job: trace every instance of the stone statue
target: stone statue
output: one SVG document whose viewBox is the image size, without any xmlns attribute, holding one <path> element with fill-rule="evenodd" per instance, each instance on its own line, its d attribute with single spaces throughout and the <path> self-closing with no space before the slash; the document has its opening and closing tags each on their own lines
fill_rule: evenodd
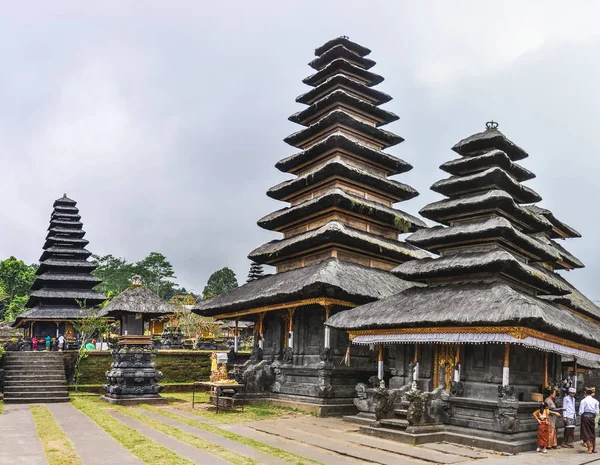
<svg viewBox="0 0 600 465">
<path fill-rule="evenodd" d="M 242 378 L 246 386 L 246 392 L 256 393 L 259 392 L 264 392 L 269 390 L 275 379 L 273 372 L 269 364 L 264 359 L 257 364 L 249 366 L 243 373 Z"/>
</svg>

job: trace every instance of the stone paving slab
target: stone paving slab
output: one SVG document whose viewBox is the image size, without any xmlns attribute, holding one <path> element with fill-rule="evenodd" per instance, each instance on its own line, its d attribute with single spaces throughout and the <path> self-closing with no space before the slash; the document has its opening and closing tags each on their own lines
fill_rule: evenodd
<svg viewBox="0 0 600 465">
<path fill-rule="evenodd" d="M 47 465 L 48 463 L 38 436 L 32 414 L 27 404 L 5 404 L 3 412 L 0 416 L 0 464 L 5 465 L 22 465 L 26 464 Z"/>
<path fill-rule="evenodd" d="M 137 431 L 141 434 L 153 440 L 176 453 L 200 465 L 226 465 L 230 463 L 227 461 L 182 442 L 166 434 L 156 430 L 149 426 L 133 418 L 115 411 L 106 410 L 111 416 Z"/>
<path fill-rule="evenodd" d="M 473 464 L 480 465 L 600 465 L 600 454 L 587 454 L 585 448 L 580 448 L 556 450 L 550 451 L 546 454 L 533 452 L 529 452 L 511 456 L 497 457 L 492 457 L 485 459 L 478 460 Z"/>
<path fill-rule="evenodd" d="M 371 461 L 363 461 L 340 455 L 327 450 L 317 448 L 307 444 L 258 431 L 243 424 L 232 424 L 230 425 L 221 425 L 222 428 L 238 434 L 299 455 L 329 465 L 372 465 Z"/>
<path fill-rule="evenodd" d="M 469 447 L 446 443 L 428 443 L 430 444 L 425 444 L 419 447 L 435 450 L 441 452 L 455 455 L 475 459 L 480 459 L 487 458 L 494 455 L 492 453 L 488 453 L 473 449 Z"/>
<path fill-rule="evenodd" d="M 265 465 L 290 465 L 288 462 L 259 451 L 249 446 L 204 430 L 196 427 L 193 427 L 183 423 L 143 409 L 137 409 L 138 412 L 143 414 L 148 417 L 175 427 L 185 432 L 193 435 L 234 452 L 253 459 L 258 463 Z"/>
<path fill-rule="evenodd" d="M 273 421 L 260 421 L 246 424 L 252 428 L 267 433 L 306 443 L 310 445 L 358 459 L 383 465 L 397 465 L 400 459 L 405 463 L 419 463 L 424 464 L 424 461 L 406 456 L 399 457 L 398 455 L 379 450 L 359 446 L 343 440 L 325 436 L 321 434 L 315 434 L 304 431 L 291 424 L 287 424 L 286 420 Z M 336 433 L 339 434 L 344 435 L 344 433 Z"/>
<path fill-rule="evenodd" d="M 73 443 L 77 452 L 85 465 L 104 465 L 112 463 L 123 465 L 144 465 L 143 462 L 126 449 L 92 420 L 68 402 L 59 404 L 48 404 L 47 406 L 63 431 L 65 432 Z"/>
<path fill-rule="evenodd" d="M 187 418 L 194 419 L 202 423 L 218 426 L 222 424 L 214 420 L 191 413 L 187 411 L 171 407 L 158 407 L 175 414 L 181 415 Z"/>
<path fill-rule="evenodd" d="M 393 441 L 378 438 L 358 433 L 351 432 L 341 433 L 314 423 L 304 421 L 303 417 L 293 419 L 280 421 L 279 423 L 289 425 L 293 428 L 309 433 L 314 434 L 334 440 L 342 440 L 355 445 L 369 447 L 378 450 L 385 451 L 429 462 L 444 464 L 454 464 L 466 461 L 465 457 L 452 454 L 448 452 L 441 452 L 408 445 Z"/>
</svg>

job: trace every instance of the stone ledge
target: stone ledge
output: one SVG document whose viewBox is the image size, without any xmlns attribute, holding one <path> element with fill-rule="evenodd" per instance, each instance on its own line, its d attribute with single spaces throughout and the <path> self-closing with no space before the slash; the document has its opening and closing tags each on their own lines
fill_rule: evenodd
<svg viewBox="0 0 600 465">
<path fill-rule="evenodd" d="M 113 398 L 102 395 L 100 399 L 111 404 L 118 405 L 128 406 L 146 404 L 168 404 L 168 399 L 159 396 L 153 397 L 143 397 L 143 396 L 131 398 Z"/>
</svg>

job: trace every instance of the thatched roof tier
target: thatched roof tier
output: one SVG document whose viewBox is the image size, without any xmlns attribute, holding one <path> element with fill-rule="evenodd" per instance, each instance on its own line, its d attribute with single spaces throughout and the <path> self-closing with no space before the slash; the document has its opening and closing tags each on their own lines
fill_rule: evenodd
<svg viewBox="0 0 600 465">
<path fill-rule="evenodd" d="M 58 204 L 54 206 L 54 212 L 56 212 L 75 213 L 75 214 L 79 213 L 79 209 L 75 206 L 71 205 Z"/>
<path fill-rule="evenodd" d="M 479 219 L 466 223 L 461 223 L 448 227 L 435 227 L 418 231 L 407 238 L 407 242 L 424 249 L 437 253 L 444 250 L 463 246 L 466 244 L 473 245 L 491 243 L 500 243 L 532 261 L 555 261 L 560 259 L 560 255 L 552 246 L 543 243 L 519 231 L 504 217 L 492 217 Z"/>
<path fill-rule="evenodd" d="M 79 307 L 72 306 L 48 305 L 41 305 L 30 309 L 18 316 L 12 326 L 17 327 L 26 321 L 42 321 L 46 320 L 67 321 L 75 320 L 82 317 L 84 314 L 83 310 Z"/>
<path fill-rule="evenodd" d="M 349 40 L 349 38 L 345 36 L 342 36 L 337 38 L 330 40 L 321 46 L 315 49 L 315 55 L 318 56 L 322 55 L 330 49 L 338 45 L 341 45 L 350 50 L 359 56 L 363 57 L 371 53 L 371 50 L 359 44 Z"/>
<path fill-rule="evenodd" d="M 303 151 L 292 155 L 281 160 L 275 165 L 280 171 L 294 173 L 300 168 L 304 167 L 310 163 L 315 163 L 331 155 L 336 151 L 340 151 L 355 158 L 371 163 L 388 171 L 388 175 L 403 173 L 411 170 L 412 166 L 408 163 L 396 157 L 381 151 L 374 149 L 344 133 L 339 131 L 328 136 L 322 140 Z"/>
<path fill-rule="evenodd" d="M 354 302 L 358 304 L 368 302 L 395 294 L 415 285 L 394 276 L 389 272 L 331 258 L 310 266 L 279 273 L 246 283 L 225 294 L 195 304 L 193 311 L 205 316 L 211 316 L 237 312 L 270 305 L 321 297 L 329 297 Z"/>
<path fill-rule="evenodd" d="M 528 157 L 527 153 L 511 141 L 503 134 L 498 130 L 493 127 L 482 132 L 474 134 L 458 142 L 452 149 L 454 151 L 464 156 L 475 156 L 492 149 L 499 149 L 506 153 L 513 162 Z"/>
<path fill-rule="evenodd" d="M 111 301 L 99 312 L 99 316 L 104 316 L 115 317 L 127 313 L 134 314 L 138 313 L 151 316 L 166 315 L 175 313 L 175 308 L 169 304 L 165 302 L 157 295 L 144 286 L 134 284 L 120 294 Z"/>
<path fill-rule="evenodd" d="M 369 102 L 374 105 L 379 105 L 392 100 L 391 96 L 372 87 L 368 87 L 362 83 L 343 74 L 336 74 L 309 91 L 297 97 L 296 102 L 310 105 L 337 89 L 341 89 L 361 99 Z"/>
<path fill-rule="evenodd" d="M 355 52 L 341 44 L 337 44 L 310 62 L 309 66 L 318 71 L 322 69 L 331 62 L 337 59 L 344 59 L 359 67 L 367 70 L 375 66 L 376 62 Z"/>
<path fill-rule="evenodd" d="M 90 272 L 96 269 L 98 266 L 91 262 L 75 260 L 58 259 L 50 258 L 41 262 L 37 271 L 38 276 L 47 271 L 60 271 L 64 270 L 66 272 L 82 272 L 83 269 L 86 272 Z"/>
<path fill-rule="evenodd" d="M 519 291 L 503 283 L 456 283 L 442 286 L 428 287 L 413 287 L 393 296 L 333 315 L 326 323 L 330 327 L 351 331 L 429 327 L 452 327 L 495 326 L 499 327 L 514 326 L 527 327 L 596 347 L 600 347 L 600 325 L 593 323 L 574 313 L 563 311 L 553 303 Z"/>
<path fill-rule="evenodd" d="M 83 225 L 80 221 L 73 221 L 62 219 L 52 218 L 50 222 L 49 230 L 53 228 L 63 228 L 73 230 L 78 230 L 82 229 Z"/>
<path fill-rule="evenodd" d="M 285 142 L 293 146 L 303 149 L 307 149 L 314 143 L 317 136 L 324 137 L 331 135 L 334 131 L 351 134 L 356 133 L 371 140 L 373 144 L 385 148 L 401 143 L 405 139 L 395 134 L 375 127 L 361 121 L 342 109 L 336 108 L 325 116 L 310 126 L 294 133 L 284 139 Z"/>
<path fill-rule="evenodd" d="M 562 221 L 558 220 L 550 210 L 534 205 L 525 207 L 530 211 L 535 214 L 543 217 L 549 221 L 553 225 L 553 230 L 551 236 L 553 238 L 580 238 L 581 234 L 576 230 Z"/>
<path fill-rule="evenodd" d="M 367 216 L 371 219 L 382 223 L 391 228 L 396 229 L 399 233 L 413 232 L 421 228 L 428 227 L 423 221 L 409 214 L 363 198 L 350 194 L 339 188 L 332 188 L 319 196 L 292 207 L 287 207 L 265 216 L 257 222 L 260 227 L 271 230 L 278 230 L 283 227 L 304 219 L 309 216 L 314 215 L 329 209 L 334 208 L 358 215 Z"/>
<path fill-rule="evenodd" d="M 495 189 L 503 190 L 511 194 L 518 203 L 527 203 L 540 201 L 541 197 L 533 190 L 521 184 L 505 171 L 498 167 L 493 167 L 480 172 L 464 176 L 454 176 L 439 181 L 430 186 L 433 191 L 440 193 L 449 197 L 453 197 Z"/>
<path fill-rule="evenodd" d="M 82 238 L 87 233 L 82 229 L 74 229 L 59 227 L 53 227 L 51 226 L 48 230 L 48 236 L 58 234 L 65 235 L 69 237 Z"/>
<path fill-rule="evenodd" d="M 340 156 L 336 156 L 302 175 L 291 180 L 285 181 L 269 189 L 266 194 L 273 199 L 283 200 L 317 186 L 321 186 L 326 181 L 339 179 L 348 180 L 361 186 L 365 186 L 376 192 L 380 196 L 386 196 L 393 202 L 407 200 L 417 196 L 418 192 L 412 187 L 394 180 L 378 176 L 358 167 L 353 166 Z"/>
<path fill-rule="evenodd" d="M 77 203 L 77 202 L 69 198 L 68 198 L 66 194 L 62 194 L 64 196 L 54 201 L 53 206 L 54 207 L 65 207 L 63 206 L 70 207 L 75 207 Z"/>
<path fill-rule="evenodd" d="M 58 212 L 56 211 L 52 213 L 51 217 L 52 219 L 61 220 L 71 220 L 78 221 L 82 218 L 79 214 L 75 213 L 70 213 Z"/>
<path fill-rule="evenodd" d="M 330 221 L 321 227 L 289 238 L 271 241 L 249 253 L 248 258 L 259 263 L 268 264 L 274 264 L 292 256 L 306 251 L 318 249 L 338 244 L 341 248 L 345 246 L 377 258 L 400 262 L 420 258 L 429 257 L 428 253 L 408 244 L 349 227 L 339 221 Z"/>
<path fill-rule="evenodd" d="M 294 114 L 288 118 L 290 121 L 304 126 L 308 126 L 335 107 L 343 106 L 350 108 L 364 118 L 375 123 L 377 127 L 400 119 L 396 114 L 380 108 L 365 100 L 360 99 L 348 92 L 342 89 L 336 89 L 307 108 Z"/>
<path fill-rule="evenodd" d="M 322 83 L 327 79 L 337 74 L 343 73 L 364 84 L 369 87 L 379 84 L 385 79 L 381 76 L 353 64 L 349 61 L 343 58 L 339 58 L 332 61 L 319 71 L 304 79 L 303 82 L 308 85 L 315 87 Z"/>
<path fill-rule="evenodd" d="M 45 250 L 57 244 L 73 245 L 77 245 L 83 247 L 89 244 L 88 240 L 76 237 L 68 237 L 55 235 L 51 233 L 47 237 L 45 242 L 43 248 Z"/>
<path fill-rule="evenodd" d="M 43 261 L 49 258 L 56 257 L 62 257 L 71 256 L 71 258 L 81 258 L 85 259 L 92 255 L 92 253 L 85 249 L 80 249 L 67 246 L 60 247 L 53 244 L 52 246 L 45 249 L 39 261 Z"/>
<path fill-rule="evenodd" d="M 554 266 L 559 269 L 565 269 L 569 270 L 575 268 L 582 268 L 586 266 L 578 258 L 573 255 L 563 247 L 557 241 L 550 239 L 544 235 L 536 235 L 535 239 L 545 244 L 550 247 L 554 248 L 559 255 L 559 260 L 553 261 Z"/>
<path fill-rule="evenodd" d="M 465 157 L 449 161 L 441 165 L 440 169 L 452 175 L 461 176 L 481 171 L 494 166 L 500 167 L 520 182 L 535 178 L 535 174 L 516 163 L 512 162 L 506 153 L 500 150 L 495 149 L 477 156 L 469 157 Z"/>
<path fill-rule="evenodd" d="M 63 283 L 70 283 L 77 282 L 80 288 L 90 289 L 102 282 L 102 280 L 92 275 L 88 274 L 46 272 L 37 277 L 31 289 L 40 289 L 45 287 L 51 283 L 56 283 L 57 286 Z"/>
<path fill-rule="evenodd" d="M 431 282 L 451 278 L 463 280 L 468 277 L 472 279 L 478 275 L 502 275 L 516 282 L 522 282 L 532 287 L 541 295 L 563 295 L 569 293 L 569 289 L 556 280 L 550 278 L 535 268 L 519 260 L 512 254 L 500 248 L 495 248 L 487 251 L 461 252 L 454 255 L 449 255 L 438 258 L 427 258 L 404 263 L 393 269 L 392 272 L 403 279 L 425 282 Z"/>
<path fill-rule="evenodd" d="M 54 304 L 59 304 L 79 306 L 85 304 L 86 307 L 93 307 L 103 302 L 106 298 L 103 294 L 89 289 L 81 289 L 46 287 L 34 291 L 29 297 L 27 304 L 28 307 L 33 307 L 41 303 L 50 301 Z"/>
<path fill-rule="evenodd" d="M 495 214 L 506 218 L 528 233 L 532 233 L 551 230 L 552 224 L 544 218 L 534 214 L 527 209 L 517 204 L 509 193 L 502 190 L 492 189 L 487 192 L 475 194 L 454 199 L 446 199 L 426 205 L 419 213 L 424 217 L 447 225 L 454 220 L 480 217 L 484 215 Z"/>
<path fill-rule="evenodd" d="M 583 358 L 577 358 L 577 365 L 578 369 L 580 368 L 592 370 L 600 369 L 600 362 L 587 359 Z M 574 361 L 575 357 L 571 356 L 561 356 L 561 364 L 565 366 L 574 367 Z"/>
</svg>

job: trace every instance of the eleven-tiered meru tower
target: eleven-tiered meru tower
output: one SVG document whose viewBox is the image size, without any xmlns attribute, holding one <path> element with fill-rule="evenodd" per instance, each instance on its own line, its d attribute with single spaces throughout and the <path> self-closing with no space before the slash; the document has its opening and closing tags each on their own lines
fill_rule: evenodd
<svg viewBox="0 0 600 465">
<path fill-rule="evenodd" d="M 383 150 L 402 142 L 402 138 L 380 127 L 399 118 L 380 106 L 392 98 L 373 87 L 384 79 L 370 70 L 376 63 L 366 57 L 371 51 L 341 36 L 316 49 L 316 58 L 309 64 L 317 71 L 303 81 L 313 88 L 296 99 L 307 107 L 289 118 L 304 127 L 284 140 L 300 151 L 276 163 L 277 168 L 296 176 L 268 190 L 269 197 L 288 202 L 289 206 L 264 217 L 257 222 L 261 227 L 282 233 L 284 237 L 270 242 L 249 253 L 254 262 L 276 266 L 277 273 L 250 282 L 225 294 L 197 304 L 194 309 L 202 315 L 230 319 L 254 320 L 256 334 L 253 361 L 266 360 L 270 364 L 246 380 L 248 390 L 289 400 L 311 402 L 338 412 L 352 406 L 356 381 L 367 381 L 370 353 L 366 350 L 352 351 L 353 367 L 340 366 L 348 348 L 348 337 L 344 332 L 330 331 L 323 324 L 332 315 L 345 309 L 394 294 L 414 285 L 392 275 L 389 270 L 406 261 L 430 256 L 416 247 L 398 240 L 399 233 L 413 232 L 426 227 L 423 221 L 394 208 L 394 204 L 418 195 L 413 188 L 389 177 L 412 169 L 409 164 Z"/>
<path fill-rule="evenodd" d="M 251 259 L 264 264 L 275 265 L 279 273 L 316 263 L 332 257 L 366 266 L 388 270 L 407 260 L 426 256 L 423 252 L 398 240 L 398 233 L 413 232 L 425 226 L 422 221 L 393 207 L 394 203 L 416 197 L 416 190 L 388 177 L 411 170 L 411 165 L 382 151 L 403 141 L 401 137 L 382 129 L 383 125 L 397 120 L 398 116 L 379 107 L 391 96 L 372 88 L 384 79 L 370 70 L 376 63 L 367 57 L 369 50 L 343 37 L 329 42 L 316 50 L 317 58 L 308 64 L 317 71 L 303 81 L 313 89 L 296 99 L 309 106 L 288 119 L 305 127 L 286 138 L 286 142 L 301 151 L 280 161 L 276 166 L 282 171 L 297 175 L 294 179 L 282 183 L 268 190 L 269 197 L 288 202 L 290 206 L 266 216 L 257 222 L 261 227 L 283 233 L 284 238 L 261 246 L 250 254 Z"/>
<path fill-rule="evenodd" d="M 68 337 L 75 337 L 71 322 L 80 317 L 82 308 L 90 308 L 102 303 L 106 297 L 92 288 L 102 281 L 90 273 L 97 267 L 87 260 L 92 254 L 85 248 L 89 242 L 84 238 L 85 234 L 76 203 L 65 195 L 54 202 L 47 235 L 35 281 L 32 287 L 33 291 L 26 305 L 30 309 L 18 317 L 15 322 L 16 326 L 24 326 L 30 335 L 56 337 L 58 332 Z"/>
</svg>

